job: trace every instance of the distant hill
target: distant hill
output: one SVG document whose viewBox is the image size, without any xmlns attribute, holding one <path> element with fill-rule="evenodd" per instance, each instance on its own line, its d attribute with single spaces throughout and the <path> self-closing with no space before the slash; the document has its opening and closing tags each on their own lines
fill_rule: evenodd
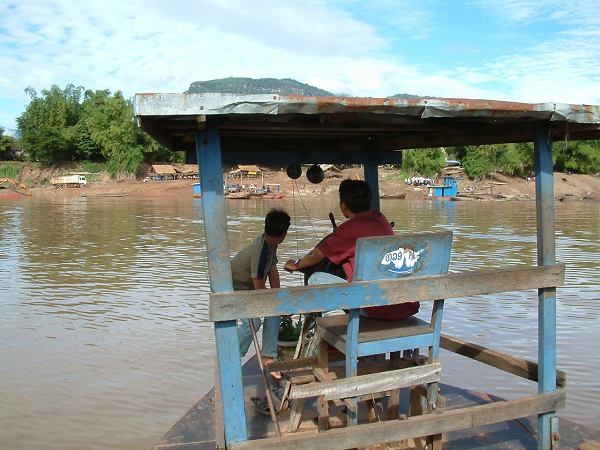
<svg viewBox="0 0 600 450">
<path fill-rule="evenodd" d="M 213 92 L 243 94 L 291 94 L 307 96 L 332 96 L 332 93 L 304 83 L 301 83 L 293 79 L 284 79 L 264 78 L 258 79 L 235 77 L 226 78 L 206 81 L 196 81 L 192 83 L 186 93 L 194 93 Z"/>
<path fill-rule="evenodd" d="M 332 96 L 337 94 L 288 78 L 284 79 L 266 78 L 257 79 L 241 77 L 230 77 L 226 78 L 204 81 L 196 81 L 191 83 L 189 88 L 185 93 L 197 93 L 212 92 L 242 94 L 291 94 L 307 96 Z M 430 96 L 415 95 L 406 93 L 401 93 L 387 97 L 390 98 L 403 98 L 407 99 L 420 98 L 435 98 Z"/>
<path fill-rule="evenodd" d="M 390 98 L 398 98 L 405 99 L 424 98 L 434 98 L 436 97 L 420 95 L 416 95 L 405 93 L 400 93 L 402 94 L 397 94 L 387 97 Z"/>
</svg>

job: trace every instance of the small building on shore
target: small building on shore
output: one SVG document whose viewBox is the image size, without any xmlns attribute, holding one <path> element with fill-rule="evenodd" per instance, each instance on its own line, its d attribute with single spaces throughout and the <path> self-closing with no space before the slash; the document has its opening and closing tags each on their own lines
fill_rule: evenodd
<svg viewBox="0 0 600 450">
<path fill-rule="evenodd" d="M 152 165 L 148 175 L 151 180 L 163 181 L 166 180 L 172 180 L 176 179 L 177 173 L 175 169 L 172 165 L 163 165 L 155 164 Z"/>
<path fill-rule="evenodd" d="M 257 165 L 238 165 L 237 168 L 229 172 L 229 176 L 232 178 L 256 178 L 261 176 L 263 172 Z"/>
<path fill-rule="evenodd" d="M 174 168 L 177 174 L 177 179 L 199 179 L 199 170 L 197 164 L 185 164 L 181 165 L 175 165 Z"/>
</svg>

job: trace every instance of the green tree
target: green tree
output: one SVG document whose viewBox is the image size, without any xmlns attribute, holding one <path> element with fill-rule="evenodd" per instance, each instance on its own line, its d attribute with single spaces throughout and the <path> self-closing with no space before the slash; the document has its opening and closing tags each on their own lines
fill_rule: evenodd
<svg viewBox="0 0 600 450">
<path fill-rule="evenodd" d="M 445 162 L 445 154 L 443 150 L 438 148 L 428 148 L 424 149 L 412 149 L 403 151 L 402 167 L 405 172 L 429 177 L 438 174 L 444 166 Z"/>
<path fill-rule="evenodd" d="M 21 134 L 20 144 L 30 159 L 46 164 L 77 159 L 76 150 L 72 142 L 73 128 L 77 123 L 81 107 L 80 102 L 83 88 L 68 84 L 64 90 L 53 84 L 49 90 L 43 90 L 40 97 L 33 88 L 29 87 L 25 91 L 32 99 L 26 108 L 25 112 L 16 120 Z"/>
<path fill-rule="evenodd" d="M 135 173 L 144 159 L 153 159 L 155 155 L 168 156 L 168 151 L 135 125 L 132 104 L 119 92 L 113 94 L 108 90 L 86 91 L 81 87 L 69 85 L 63 90 L 54 85 L 50 89 L 42 91 L 40 96 L 33 88 L 27 88 L 26 92 L 30 95 L 31 100 L 25 111 L 18 120 L 18 125 L 22 135 L 21 144 L 31 159 L 47 164 L 69 161 L 78 161 L 87 160 L 106 164 L 107 169 L 114 175 L 118 173 Z"/>
<path fill-rule="evenodd" d="M 534 160 L 533 145 L 528 143 L 518 143 L 516 144 L 508 144 L 496 147 L 496 152 L 495 156 L 496 160 L 496 170 L 500 171 L 508 175 L 521 176 L 526 176 L 534 170 Z"/>
<path fill-rule="evenodd" d="M 91 160 L 101 156 L 106 160 L 106 167 L 114 175 L 118 173 L 135 173 L 144 158 L 144 141 L 139 130 L 133 121 L 133 112 L 132 105 L 118 91 L 113 95 L 107 90 L 99 90 L 95 91 L 86 91 L 82 109 L 79 130 L 80 143 L 82 151 L 86 151 Z"/>
<path fill-rule="evenodd" d="M 12 137 L 4 134 L 5 131 L 3 127 L 0 127 L 0 155 L 6 152 L 8 152 L 15 143 L 15 139 Z"/>
<path fill-rule="evenodd" d="M 596 173 L 600 172 L 600 141 L 581 141 L 569 142 L 565 144 L 561 142 L 555 142 L 553 146 L 554 164 L 555 170 L 568 172 L 587 173 Z"/>
<path fill-rule="evenodd" d="M 134 124 L 133 105 L 119 91 L 111 95 L 109 90 L 98 90 L 96 91 L 86 91 L 78 127 L 78 144 L 80 148 L 80 153 L 85 154 L 88 159 L 97 160 L 104 159 L 108 170 L 114 175 L 118 173 L 136 173 L 142 161 L 153 158 L 157 154 L 169 152 Z"/>
<path fill-rule="evenodd" d="M 494 171 L 496 167 L 496 157 L 497 149 L 493 146 L 466 146 L 464 155 L 462 159 L 462 164 L 469 177 L 473 179 L 480 179 Z"/>
</svg>

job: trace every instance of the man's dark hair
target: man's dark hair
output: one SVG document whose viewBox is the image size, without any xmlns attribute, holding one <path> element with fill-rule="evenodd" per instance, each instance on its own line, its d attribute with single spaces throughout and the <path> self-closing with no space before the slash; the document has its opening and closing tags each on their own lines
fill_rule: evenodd
<svg viewBox="0 0 600 450">
<path fill-rule="evenodd" d="M 340 183 L 339 192 L 340 201 L 346 204 L 347 207 L 354 213 L 358 213 L 372 209 L 371 208 L 371 203 L 372 195 L 370 187 L 365 181 L 346 179 Z"/>
<path fill-rule="evenodd" d="M 264 230 L 265 234 L 274 237 L 279 237 L 286 233 L 290 225 L 290 216 L 282 209 L 271 209 L 267 214 L 265 218 L 265 226 Z"/>
</svg>

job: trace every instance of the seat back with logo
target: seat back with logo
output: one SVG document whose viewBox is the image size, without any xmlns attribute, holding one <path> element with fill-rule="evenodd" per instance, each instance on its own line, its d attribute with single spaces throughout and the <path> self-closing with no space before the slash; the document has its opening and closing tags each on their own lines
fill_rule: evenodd
<svg viewBox="0 0 600 450">
<path fill-rule="evenodd" d="M 439 232 L 426 232 L 389 236 L 361 238 L 357 240 L 356 247 L 353 281 L 363 281 L 379 279 L 400 278 L 413 275 L 434 275 L 446 273 L 448 269 L 450 257 L 452 236 L 452 231 L 443 231 Z"/>
<path fill-rule="evenodd" d="M 357 377 L 358 357 L 389 353 L 398 359 L 401 351 L 423 348 L 428 348 L 428 364 L 438 363 L 439 355 L 439 347 L 443 309 L 443 299 L 434 302 L 430 323 L 416 317 L 395 321 L 360 317 L 360 309 L 352 309 L 347 315 L 323 317 L 317 320 L 318 333 L 323 341 L 339 350 L 346 355 L 346 377 Z M 439 275 L 448 272 L 452 241 L 452 231 L 414 233 L 390 236 L 361 238 L 357 240 L 353 278 L 354 282 L 363 281 L 400 278 L 411 276 Z M 435 404 L 437 382 L 428 385 L 428 400 L 430 404 Z M 348 425 L 357 424 L 357 413 L 349 408 L 348 415 Z M 385 299 L 370 298 L 373 305 L 386 305 Z"/>
</svg>

